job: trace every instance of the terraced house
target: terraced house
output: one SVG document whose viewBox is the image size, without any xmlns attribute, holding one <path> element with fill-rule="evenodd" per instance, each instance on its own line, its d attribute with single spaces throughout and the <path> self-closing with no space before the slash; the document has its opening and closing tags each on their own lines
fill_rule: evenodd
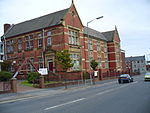
<svg viewBox="0 0 150 113">
<path fill-rule="evenodd" d="M 4 43 L 5 47 L 5 58 L 9 60 L 15 61 L 16 69 L 20 66 L 26 57 L 30 58 L 30 59 L 37 68 L 41 68 L 45 67 L 48 68 L 49 72 L 57 73 L 62 70 L 56 65 L 55 58 L 55 51 L 58 51 L 66 49 L 69 50 L 70 56 L 74 64 L 74 66 L 68 70 L 68 75 L 70 72 L 72 76 L 81 75 L 83 71 L 90 72 L 91 70 L 90 65 L 90 61 L 93 59 L 97 61 L 98 65 L 97 69 L 105 72 L 111 70 L 122 71 L 122 62 L 120 44 L 120 40 L 117 28 L 114 30 L 102 33 L 93 29 L 86 27 L 83 25 L 73 2 L 70 7 L 66 9 L 62 10 L 49 14 L 30 20 L 13 25 L 7 24 L 4 25 L 5 32 L 3 38 Z M 33 67 L 29 65 L 28 67 L 31 71 Z"/>
</svg>

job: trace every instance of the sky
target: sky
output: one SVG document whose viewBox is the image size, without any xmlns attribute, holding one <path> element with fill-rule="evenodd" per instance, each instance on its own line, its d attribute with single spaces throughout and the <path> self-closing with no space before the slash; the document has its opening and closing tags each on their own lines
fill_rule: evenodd
<svg viewBox="0 0 150 113">
<path fill-rule="evenodd" d="M 121 49 L 125 50 L 126 57 L 133 56 L 139 56 L 146 55 L 146 59 L 150 59 L 150 0 L 74 0 L 74 3 L 81 20 L 84 26 L 91 20 L 101 16 L 105 16 L 103 18 L 94 21 L 89 24 L 89 27 L 98 31 L 102 32 L 114 30 L 116 25 L 121 41 Z M 7 23 L 11 24 L 15 24 L 28 20 L 48 14 L 54 12 L 64 9 L 69 8 L 71 4 L 72 0 L 0 0 L 0 36 L 3 35 L 3 24 Z"/>
</svg>

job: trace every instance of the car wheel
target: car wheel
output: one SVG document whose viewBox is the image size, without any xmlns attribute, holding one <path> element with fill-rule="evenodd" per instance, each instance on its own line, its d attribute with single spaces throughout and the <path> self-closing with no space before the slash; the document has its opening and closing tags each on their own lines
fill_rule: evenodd
<svg viewBox="0 0 150 113">
<path fill-rule="evenodd" d="M 121 80 L 120 83 L 123 83 L 123 80 Z"/>
<path fill-rule="evenodd" d="M 128 83 L 130 83 L 130 80 L 128 80 Z"/>
</svg>

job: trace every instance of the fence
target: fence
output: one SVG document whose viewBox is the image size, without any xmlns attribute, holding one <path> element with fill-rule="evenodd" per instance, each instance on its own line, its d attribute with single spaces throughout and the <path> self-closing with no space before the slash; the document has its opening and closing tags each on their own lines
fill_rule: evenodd
<svg viewBox="0 0 150 113">
<path fill-rule="evenodd" d="M 89 78 L 89 75 L 88 75 L 84 78 L 80 75 L 76 75 L 76 76 L 73 74 L 69 74 L 65 75 L 65 74 L 60 75 L 56 74 L 58 75 L 54 74 L 52 74 L 50 75 L 40 76 L 38 80 L 37 79 L 38 83 L 37 81 L 34 86 L 36 87 L 43 88 L 57 87 L 61 86 L 65 86 L 65 88 L 76 85 L 78 86 L 91 84 L 91 80 L 87 79 Z"/>
<path fill-rule="evenodd" d="M 0 85 L 0 95 L 2 93 L 6 93 L 11 91 L 11 86 L 10 81 L 6 81 L 8 82 L 1 82 Z"/>
<path fill-rule="evenodd" d="M 9 92 L 14 93 L 18 92 L 17 91 L 17 80 L 13 78 L 13 79 L 10 80 L 6 82 L 0 82 L 0 94 L 7 93 L 11 93 Z"/>
<path fill-rule="evenodd" d="M 101 70 L 99 70 L 99 76 L 100 80 L 107 79 L 117 78 L 120 74 L 124 74 L 137 75 L 137 73 L 132 73 L 130 70 L 126 71 L 113 71 L 101 72 Z"/>
<path fill-rule="evenodd" d="M 95 81 L 99 79 L 100 80 L 112 79 L 116 78 L 121 74 L 131 74 L 131 72 L 129 71 L 111 71 L 103 72 L 99 71 L 98 77 L 96 79 L 92 73 L 91 78 L 89 73 L 85 73 L 81 75 L 83 76 L 79 75 L 81 74 L 75 75 L 71 73 L 72 74 L 67 74 L 65 75 L 64 73 L 60 75 L 52 73 L 48 75 L 44 76 L 40 76 L 39 80 L 37 80 L 39 83 L 35 85 L 36 87 L 43 88 L 57 87 L 61 86 L 65 86 L 66 88 L 70 86 L 76 85 L 80 86 L 78 85 L 90 85 L 95 83 Z"/>
</svg>

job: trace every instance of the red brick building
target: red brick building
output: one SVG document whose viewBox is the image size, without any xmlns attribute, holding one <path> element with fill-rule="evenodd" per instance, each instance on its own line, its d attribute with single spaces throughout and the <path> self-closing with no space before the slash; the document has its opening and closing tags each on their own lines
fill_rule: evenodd
<svg viewBox="0 0 150 113">
<path fill-rule="evenodd" d="M 30 58 L 30 59 L 37 68 L 41 68 L 46 67 L 50 72 L 57 73 L 62 69 L 56 65 L 55 58 L 55 51 L 58 51 L 66 49 L 69 50 L 70 56 L 74 64 L 74 66 L 67 71 L 70 72 L 74 72 L 80 74 L 84 71 L 89 72 L 91 71 L 90 65 L 90 61 L 93 59 L 97 61 L 98 65 L 97 69 L 101 69 L 104 72 L 113 70 L 118 71 L 122 71 L 122 61 L 120 45 L 120 38 L 116 27 L 115 30 L 101 33 L 101 32 L 83 26 L 77 11 L 73 3 L 72 3 L 70 7 L 66 9 L 62 10 L 40 17 L 27 21 L 13 25 L 5 24 L 4 26 L 5 32 L 3 37 L 5 45 L 5 58 L 9 60 L 15 61 L 16 69 L 20 66 L 26 57 Z M 31 71 L 33 67 L 29 65 L 28 67 Z"/>
</svg>

